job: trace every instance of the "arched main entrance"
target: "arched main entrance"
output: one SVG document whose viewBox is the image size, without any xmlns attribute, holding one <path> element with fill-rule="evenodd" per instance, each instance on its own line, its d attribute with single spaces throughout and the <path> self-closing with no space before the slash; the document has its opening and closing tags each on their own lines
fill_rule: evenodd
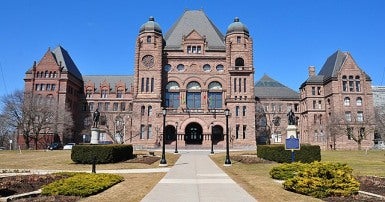
<svg viewBox="0 0 385 202">
<path fill-rule="evenodd" d="M 203 132 L 202 128 L 200 124 L 193 122 L 195 123 L 192 123 L 188 124 L 185 130 L 185 137 L 184 137 L 186 145 L 187 144 L 202 144 L 203 139 L 203 135 L 202 132 Z"/>
</svg>

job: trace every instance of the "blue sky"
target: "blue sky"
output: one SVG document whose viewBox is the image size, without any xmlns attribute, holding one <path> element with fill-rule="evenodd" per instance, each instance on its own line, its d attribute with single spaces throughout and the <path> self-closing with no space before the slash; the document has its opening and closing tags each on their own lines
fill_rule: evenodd
<svg viewBox="0 0 385 202">
<path fill-rule="evenodd" d="M 360 67 L 372 77 L 372 85 L 385 85 L 384 77 L 385 69 L 385 0 L 379 0 L 271 0 L 260 1 L 256 0 L 243 1 L 223 0 L 189 0 L 139 1 L 117 0 L 103 1 L 83 0 L 50 1 L 44 0 L 2 0 L 0 10 L 0 96 L 23 88 L 25 72 L 36 61 L 40 60 L 49 47 L 54 48 L 58 45 L 63 46 L 69 53 L 83 75 L 133 75 L 135 42 L 140 26 L 148 20 L 149 16 L 154 16 L 165 34 L 186 9 L 191 10 L 203 9 L 207 15 L 224 35 L 229 24 L 237 17 L 247 26 L 254 41 L 254 64 L 256 81 L 266 74 L 298 92 L 299 85 L 306 80 L 308 75 L 308 66 L 312 65 L 316 66 L 317 74 L 329 55 L 338 50 L 350 52 Z"/>
</svg>

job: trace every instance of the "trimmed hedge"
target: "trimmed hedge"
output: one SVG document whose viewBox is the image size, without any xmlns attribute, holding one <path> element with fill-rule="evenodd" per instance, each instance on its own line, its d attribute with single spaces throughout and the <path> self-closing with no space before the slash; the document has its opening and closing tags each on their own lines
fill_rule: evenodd
<svg viewBox="0 0 385 202">
<path fill-rule="evenodd" d="M 91 164 L 95 161 L 96 164 L 101 164 L 114 163 L 124 161 L 133 158 L 133 149 L 132 145 L 126 145 L 112 144 L 110 145 L 76 145 L 72 148 L 71 157 L 72 161 L 76 163 L 87 164 Z"/>
<path fill-rule="evenodd" d="M 285 163 L 279 166 L 276 166 L 271 169 L 269 173 L 270 175 L 273 179 L 282 180 L 286 180 L 294 177 L 298 172 L 303 170 L 305 167 L 309 165 L 310 164 L 306 164 L 298 162 L 293 162 L 295 163 Z"/>
<path fill-rule="evenodd" d="M 285 150 L 285 145 L 258 145 L 257 148 L 257 153 L 258 157 L 268 160 L 273 161 L 280 163 L 290 163 L 291 161 L 291 151 L 289 150 Z M 295 161 L 297 162 L 310 163 L 314 161 L 320 161 L 321 159 L 321 150 L 319 146 L 315 145 L 301 144 L 300 150 L 296 150 L 294 151 L 295 155 Z"/>
<path fill-rule="evenodd" d="M 49 184 L 42 187 L 42 195 L 57 195 L 76 196 L 80 196 L 85 197 L 99 193 L 120 182 L 124 180 L 121 176 L 113 174 L 100 174 L 80 173 L 76 173 L 69 177 L 64 179 L 59 180 Z"/>
</svg>

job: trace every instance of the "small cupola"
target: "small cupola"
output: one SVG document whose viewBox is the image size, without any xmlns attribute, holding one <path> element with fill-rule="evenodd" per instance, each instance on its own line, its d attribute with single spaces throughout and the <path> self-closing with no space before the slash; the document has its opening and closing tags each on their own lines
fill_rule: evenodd
<svg viewBox="0 0 385 202">
<path fill-rule="evenodd" d="M 150 32 L 155 32 L 161 34 L 162 32 L 160 25 L 156 22 L 155 23 L 154 17 L 150 16 L 152 17 L 149 17 L 149 20 L 140 27 L 139 33 Z"/>
<path fill-rule="evenodd" d="M 238 17 L 235 17 L 234 22 L 229 25 L 227 29 L 227 33 L 226 34 L 241 33 L 248 35 L 249 35 L 249 31 L 247 27 L 241 22 L 240 21 Z"/>
</svg>

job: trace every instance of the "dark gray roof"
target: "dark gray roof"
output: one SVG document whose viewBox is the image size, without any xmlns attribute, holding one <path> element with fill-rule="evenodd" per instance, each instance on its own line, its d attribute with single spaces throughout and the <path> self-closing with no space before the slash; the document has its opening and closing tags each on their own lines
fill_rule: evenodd
<svg viewBox="0 0 385 202">
<path fill-rule="evenodd" d="M 229 25 L 227 30 L 227 34 L 236 33 L 246 33 L 244 34 L 249 35 L 249 31 L 246 25 L 245 25 L 241 22 L 240 21 L 238 17 L 237 16 L 234 20 L 234 22 Z"/>
<path fill-rule="evenodd" d="M 96 92 L 100 92 L 100 84 L 105 81 L 110 84 L 111 90 L 113 93 L 115 90 L 115 85 L 120 81 L 124 82 L 126 85 L 126 92 L 130 92 L 133 81 L 133 76 L 131 75 L 86 75 L 82 77 L 85 84 L 90 81 L 95 84 Z"/>
<path fill-rule="evenodd" d="M 320 75 L 324 76 L 324 79 L 328 79 L 331 77 L 336 77 L 341 68 L 343 63 L 345 60 L 347 56 L 347 54 L 346 52 L 342 52 L 339 50 L 338 50 L 328 58 L 323 66 L 320 71 L 318 75 Z"/>
<path fill-rule="evenodd" d="M 203 11 L 199 10 L 192 10 L 190 11 L 186 10 L 176 23 L 172 27 L 166 34 L 165 37 L 166 45 L 165 49 L 171 49 L 180 50 L 181 48 L 182 37 L 188 35 L 194 30 L 200 34 L 201 36 L 205 36 L 208 43 L 208 49 L 217 50 L 225 50 L 224 36 L 206 15 Z"/>
<path fill-rule="evenodd" d="M 139 33 L 146 32 L 157 32 L 161 34 L 162 32 L 160 25 L 156 22 L 155 23 L 154 17 L 151 16 L 147 22 L 143 24 L 140 28 Z"/>
<path fill-rule="evenodd" d="M 291 89 L 271 78 L 267 75 L 265 74 L 255 85 L 254 92 L 255 90 L 255 96 L 260 98 L 271 99 L 299 99 L 300 97 L 299 93 Z"/>
<path fill-rule="evenodd" d="M 82 75 L 73 61 L 66 50 L 60 46 L 57 46 L 52 52 L 55 58 L 58 65 L 62 64 L 61 65 L 61 66 L 63 69 L 63 71 L 66 71 L 72 74 L 77 78 L 81 80 L 82 79 Z"/>
</svg>

